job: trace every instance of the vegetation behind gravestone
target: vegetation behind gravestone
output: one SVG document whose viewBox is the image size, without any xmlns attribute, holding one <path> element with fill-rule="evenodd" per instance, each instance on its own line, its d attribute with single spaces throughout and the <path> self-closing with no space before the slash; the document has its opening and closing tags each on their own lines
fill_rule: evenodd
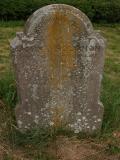
<svg viewBox="0 0 120 160">
<path fill-rule="evenodd" d="M 68 0 L 6 0 L 2 1 L 2 0 L 0 2 L 0 11 L 1 9 L 0 16 L 0 20 L 17 20 L 24 19 L 26 20 L 34 11 L 43 6 L 55 3 L 62 3 L 75 6 L 76 7 L 82 10 L 91 20 L 91 21 L 98 22 L 105 22 L 114 23 L 120 22 L 120 0 L 114 0 L 116 1 L 108 0 Z"/>
</svg>

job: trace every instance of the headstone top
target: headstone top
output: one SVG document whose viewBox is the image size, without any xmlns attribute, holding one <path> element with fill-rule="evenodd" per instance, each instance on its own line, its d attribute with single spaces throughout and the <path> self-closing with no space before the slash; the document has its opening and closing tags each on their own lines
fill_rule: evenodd
<svg viewBox="0 0 120 160">
<path fill-rule="evenodd" d="M 25 27 L 25 33 L 30 33 L 28 34 L 35 33 L 36 31 L 36 29 L 39 24 L 44 23 L 44 19 L 43 21 L 44 17 L 45 19 L 49 17 L 50 16 L 54 16 L 54 15 L 59 19 L 64 17 L 62 16 L 66 17 L 64 16 L 70 17 L 71 15 L 76 18 L 80 22 L 78 23 L 82 23 L 82 26 L 83 24 L 85 28 L 89 35 L 90 34 L 94 31 L 93 30 L 92 23 L 91 22 L 87 16 L 82 12 L 78 9 L 72 6 L 64 4 L 51 4 L 53 5 L 49 5 L 39 9 L 32 14 L 28 19 Z M 60 17 L 61 16 L 63 17 Z"/>
</svg>

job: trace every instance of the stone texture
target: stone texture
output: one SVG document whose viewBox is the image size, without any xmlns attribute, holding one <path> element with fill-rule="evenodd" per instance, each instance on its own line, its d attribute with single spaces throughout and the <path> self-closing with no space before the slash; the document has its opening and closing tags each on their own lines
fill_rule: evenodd
<svg viewBox="0 0 120 160">
<path fill-rule="evenodd" d="M 98 131 L 101 126 L 103 114 L 103 106 L 99 100 L 102 75 L 104 60 L 104 53 L 105 45 L 104 40 L 98 33 L 94 31 L 91 23 L 84 13 L 74 7 L 62 4 L 56 4 L 44 7 L 36 11 L 27 21 L 24 31 L 16 34 L 16 38 L 11 43 L 13 61 L 16 75 L 19 99 L 19 103 L 16 108 L 16 117 L 18 125 L 21 131 L 37 126 L 44 127 L 51 127 L 49 126 L 59 127 L 63 126 L 72 129 L 75 133 L 84 132 L 91 132 Z"/>
</svg>

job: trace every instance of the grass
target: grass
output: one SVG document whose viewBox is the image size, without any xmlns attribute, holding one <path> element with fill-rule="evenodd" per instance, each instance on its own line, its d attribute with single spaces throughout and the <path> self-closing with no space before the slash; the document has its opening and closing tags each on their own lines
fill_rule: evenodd
<svg viewBox="0 0 120 160">
<path fill-rule="evenodd" d="M 15 79 L 12 71 L 6 71 L 6 72 L 2 77 L 2 79 L 0 79 L 0 98 L 5 102 L 7 106 L 14 108 L 16 104 L 17 100 L 18 96 L 17 98 L 16 86 Z"/>
<path fill-rule="evenodd" d="M 14 23 L 10 21 L 11 22 L 5 22 L 1 21 L 0 24 L 0 73 L 6 71 L 6 69 L 9 69 L 11 61 L 10 60 L 10 49 L 9 45 L 10 47 L 9 43 L 12 38 L 13 40 L 13 37 L 15 37 L 16 32 L 21 31 L 19 30 L 23 30 L 22 29 L 23 22 L 22 21 L 18 22 L 15 21 Z"/>
<path fill-rule="evenodd" d="M 103 35 L 107 40 L 107 47 L 105 57 L 104 76 L 102 83 L 101 101 L 103 102 L 105 109 L 103 125 L 103 131 L 105 132 L 109 132 L 115 130 L 120 130 L 120 47 L 119 43 L 120 39 L 120 24 L 114 25 L 108 25 L 106 26 L 96 25 L 96 27 L 99 31 L 100 30 Z"/>
<path fill-rule="evenodd" d="M 63 131 L 59 130 L 58 132 L 54 133 L 51 131 L 40 132 L 39 130 L 33 131 L 28 134 L 20 134 L 17 130 L 15 126 L 15 120 L 13 112 L 15 106 L 17 101 L 16 85 L 12 67 L 11 63 L 10 52 L 9 41 L 15 37 L 15 33 L 22 30 L 24 22 L 20 21 L 11 22 L 13 21 L 5 22 L 1 21 L 0 24 L 0 106 L 0 123 L 1 121 L 0 130 L 4 120 L 7 126 L 2 128 L 4 128 L 6 134 L 2 136 L 3 143 L 5 139 L 11 143 L 13 148 L 19 146 L 24 145 L 25 149 L 27 144 L 27 151 L 29 155 L 33 154 L 32 156 L 34 160 L 50 160 L 51 158 L 44 155 L 46 154 L 40 154 L 39 150 L 48 144 L 49 141 L 58 134 L 63 134 L 68 136 L 72 136 L 72 134 L 67 132 L 68 131 Z M 107 39 L 107 47 L 105 55 L 105 60 L 104 73 L 101 90 L 101 101 L 103 102 L 105 110 L 102 128 L 100 135 L 98 136 L 100 139 L 105 137 L 110 137 L 111 141 L 106 151 L 113 154 L 120 153 L 119 145 L 115 138 L 113 138 L 113 133 L 120 133 L 120 44 L 119 46 L 120 38 L 120 24 L 106 25 L 95 24 L 94 26 L 96 30 L 99 30 L 103 36 Z M 10 160 L 14 159 L 12 154 L 6 154 L 4 160 Z M 33 150 L 33 148 L 37 146 L 37 149 Z M 31 148 L 32 146 L 33 151 L 31 154 Z M 87 136 L 79 136 L 84 138 Z M 1 104 L 4 102 L 5 106 Z M 116 144 L 113 143 L 115 140 Z M 5 120 L 7 116 L 7 121 Z"/>
</svg>

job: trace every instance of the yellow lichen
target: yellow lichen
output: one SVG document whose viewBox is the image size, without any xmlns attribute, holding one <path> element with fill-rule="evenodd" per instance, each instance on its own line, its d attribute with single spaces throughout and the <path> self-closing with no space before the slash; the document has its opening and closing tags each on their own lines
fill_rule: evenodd
<svg viewBox="0 0 120 160">
<path fill-rule="evenodd" d="M 48 30 L 47 39 L 48 37 L 47 43 L 49 60 L 50 74 L 50 83 L 51 87 L 56 88 L 56 89 L 64 84 L 64 79 L 65 81 L 68 77 L 69 79 L 68 74 L 74 66 L 75 52 L 75 50 L 72 44 L 72 37 L 73 31 L 69 20 L 67 16 L 62 13 L 58 12 L 54 13 L 48 25 Z"/>
<path fill-rule="evenodd" d="M 64 106 L 58 106 L 60 107 L 56 107 L 52 109 L 53 114 L 52 117 L 52 122 L 54 123 L 54 127 L 60 127 L 60 124 L 61 126 L 63 121 L 62 117 L 64 114 Z M 65 118 L 65 117 L 64 116 L 64 118 Z"/>
</svg>

